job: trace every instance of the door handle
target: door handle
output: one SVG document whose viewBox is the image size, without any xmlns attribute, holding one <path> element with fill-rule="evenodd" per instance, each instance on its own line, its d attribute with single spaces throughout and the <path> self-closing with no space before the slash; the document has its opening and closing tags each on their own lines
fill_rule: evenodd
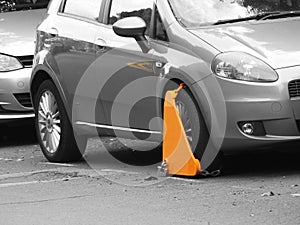
<svg viewBox="0 0 300 225">
<path fill-rule="evenodd" d="M 49 29 L 49 34 L 54 37 L 58 36 L 58 30 L 55 28 L 53 27 Z"/>
<path fill-rule="evenodd" d="M 107 45 L 106 41 L 101 38 L 97 38 L 95 43 L 96 47 L 96 52 L 99 54 L 105 52 L 106 52 L 107 46 Z"/>
<path fill-rule="evenodd" d="M 101 38 L 97 38 L 95 44 L 98 46 L 103 47 L 107 47 L 107 45 L 106 41 Z"/>
</svg>

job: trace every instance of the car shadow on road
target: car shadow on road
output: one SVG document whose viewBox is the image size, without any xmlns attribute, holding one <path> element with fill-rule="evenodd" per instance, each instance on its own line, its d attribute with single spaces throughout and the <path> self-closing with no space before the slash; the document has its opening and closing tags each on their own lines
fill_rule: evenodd
<svg viewBox="0 0 300 225">
<path fill-rule="evenodd" d="M 295 144 L 287 144 L 278 146 L 263 150 L 257 150 L 247 151 L 240 153 L 225 154 L 223 162 L 223 174 L 226 176 L 265 176 L 272 175 L 283 176 L 296 174 L 300 174 L 300 143 Z M 109 142 L 110 138 L 106 138 L 100 146 L 95 145 L 95 149 L 96 151 L 88 152 L 87 156 L 97 163 L 114 163 L 114 161 L 110 162 L 108 158 L 104 157 L 103 151 L 98 151 L 98 150 L 104 146 L 111 156 L 118 161 L 128 165 L 141 166 L 155 165 L 161 162 L 161 154 L 162 156 L 161 146 L 154 148 L 150 151 L 133 151 L 131 147 L 127 146 L 133 145 L 136 149 L 144 147 L 144 144 L 129 142 L 125 145 L 115 140 Z M 17 123 L 6 125 L 1 125 L 0 130 L 0 148 L 27 145 L 33 145 L 38 144 L 34 127 L 33 122 L 30 121 L 24 124 Z M 90 160 L 86 159 L 86 162 L 80 162 L 80 164 L 88 164 Z"/>
<path fill-rule="evenodd" d="M 161 162 L 161 158 L 162 154 L 161 147 L 158 143 L 142 142 L 131 140 L 122 139 L 121 142 L 118 138 L 103 137 L 98 140 L 93 142 L 93 146 L 88 146 L 87 152 L 87 156 L 85 159 L 87 163 L 91 162 L 92 157 L 93 164 L 100 163 L 98 164 L 109 163 L 113 164 L 116 163 L 120 163 L 125 165 L 136 166 L 149 166 L 154 165 Z M 91 151 L 89 150 L 94 149 Z M 107 156 L 110 155 L 110 157 Z"/>
<path fill-rule="evenodd" d="M 299 164 L 300 156 L 300 144 L 295 143 L 293 144 L 286 144 L 259 151 L 259 150 L 252 151 L 248 151 L 241 153 L 237 153 L 229 155 L 224 156 L 223 169 L 224 175 L 229 176 L 238 176 L 242 175 L 249 176 L 255 175 L 256 176 L 263 176 L 275 174 L 278 176 L 283 176 L 287 175 L 300 174 L 300 162 Z"/>
<path fill-rule="evenodd" d="M 27 121 L 16 122 L 12 122 L 5 124 L 1 124 L 0 127 L 0 148 L 1 148 L 26 145 L 37 144 L 35 129 L 33 124 L 33 120 L 25 120 Z"/>
<path fill-rule="evenodd" d="M 287 144 L 260 150 L 244 151 L 240 153 L 225 154 L 223 162 L 223 174 L 226 176 L 267 176 L 273 174 L 285 176 L 285 175 L 300 174 L 300 162 L 299 164 L 300 156 L 300 143 L 296 144 Z M 125 145 L 116 140 L 110 141 L 107 139 L 102 141 L 102 147 L 98 146 L 94 148 L 96 151 L 90 152 L 87 153 L 88 158 L 86 162 L 90 163 L 92 158 L 93 164 L 97 163 L 101 164 L 105 163 L 114 166 L 116 161 L 124 165 L 139 166 L 144 167 L 142 166 L 158 165 L 161 161 L 162 152 L 160 146 L 149 151 L 134 151 L 129 147 L 131 142 L 127 142 Z M 115 160 L 110 160 L 101 150 L 97 150 L 101 148 L 103 151 L 103 144 L 105 147 L 105 151 L 109 153 Z M 142 150 L 145 145 L 133 143 L 132 145 L 138 150 L 139 146 Z"/>
</svg>

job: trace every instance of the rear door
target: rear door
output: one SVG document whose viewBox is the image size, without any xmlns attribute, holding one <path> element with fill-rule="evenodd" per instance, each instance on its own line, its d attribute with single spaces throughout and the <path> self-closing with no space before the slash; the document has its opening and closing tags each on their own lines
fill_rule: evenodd
<svg viewBox="0 0 300 225">
<path fill-rule="evenodd" d="M 98 31 L 100 9 L 102 5 L 102 0 L 63 0 L 59 11 L 48 24 L 48 32 L 51 37 L 51 52 L 54 57 L 54 62 L 53 68 L 57 68 L 59 78 L 67 98 L 69 105 L 72 109 L 73 122 L 82 121 L 89 121 L 94 115 L 93 105 L 96 100 L 97 102 L 97 97 L 93 92 L 93 90 L 97 90 L 98 87 L 94 81 L 95 72 L 88 70 L 96 58 L 96 53 L 97 49 L 95 45 L 95 37 Z M 104 112 L 102 111 L 98 117 L 100 121 L 104 122 Z M 100 109 L 102 109 L 100 103 Z"/>
</svg>

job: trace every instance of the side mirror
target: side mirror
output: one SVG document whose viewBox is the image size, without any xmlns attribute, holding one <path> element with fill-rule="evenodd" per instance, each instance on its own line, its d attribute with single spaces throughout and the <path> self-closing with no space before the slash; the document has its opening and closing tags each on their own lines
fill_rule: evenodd
<svg viewBox="0 0 300 225">
<path fill-rule="evenodd" d="M 142 18 L 138 17 L 129 17 L 121 19 L 113 24 L 113 29 L 116 34 L 123 37 L 130 37 L 135 38 L 135 39 L 138 43 L 144 53 L 147 53 L 150 49 L 148 43 L 148 42 L 145 36 L 145 32 L 147 28 L 147 26 L 145 22 Z"/>
</svg>

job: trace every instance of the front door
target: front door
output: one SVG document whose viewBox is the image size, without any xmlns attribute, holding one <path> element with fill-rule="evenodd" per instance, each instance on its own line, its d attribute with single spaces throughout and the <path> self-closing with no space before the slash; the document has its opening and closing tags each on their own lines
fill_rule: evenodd
<svg viewBox="0 0 300 225">
<path fill-rule="evenodd" d="M 96 44 L 98 48 L 103 50 L 97 53 L 98 77 L 98 83 L 101 88 L 99 96 L 102 102 L 106 117 L 106 122 L 105 124 L 124 131 L 127 127 L 129 131 L 148 134 L 160 132 L 154 121 L 157 115 L 156 104 L 156 87 L 157 77 L 155 73 L 155 63 L 152 59 L 152 54 L 148 53 L 143 53 L 137 42 L 132 38 L 127 38 L 121 37 L 115 34 L 112 28 L 113 23 L 123 18 L 133 16 L 138 16 L 144 19 L 149 30 L 153 5 L 153 1 L 149 0 L 133 0 L 129 1 L 119 0 L 112 0 L 107 15 L 106 22 L 96 35 Z M 146 31 L 146 36 L 148 35 L 148 31 Z"/>
</svg>

